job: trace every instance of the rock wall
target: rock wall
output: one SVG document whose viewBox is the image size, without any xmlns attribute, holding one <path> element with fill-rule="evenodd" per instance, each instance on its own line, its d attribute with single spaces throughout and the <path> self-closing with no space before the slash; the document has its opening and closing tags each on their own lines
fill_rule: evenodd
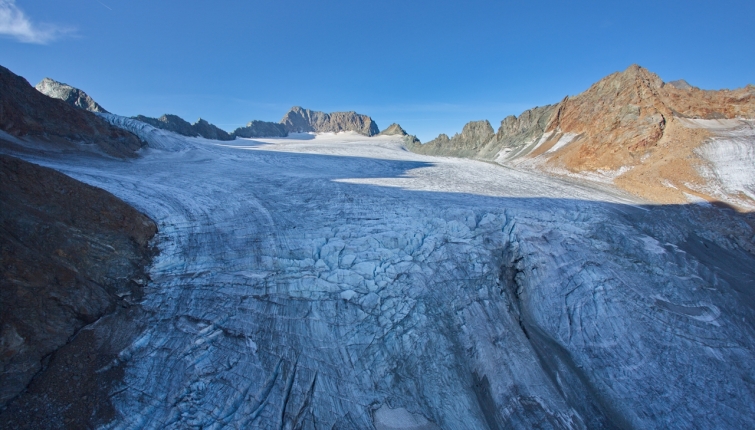
<svg viewBox="0 0 755 430">
<path fill-rule="evenodd" d="M 84 184 L 55 171 L 0 154 L 0 246 L 3 271 L 0 280 L 0 323 L 0 408 L 4 409 L 0 421 L 20 423 L 28 427 L 35 418 L 41 427 L 50 428 L 40 420 L 57 415 L 65 415 L 86 424 L 94 410 L 108 404 L 107 395 L 84 403 L 80 397 L 94 394 L 93 380 L 84 380 L 83 375 L 93 373 L 95 369 L 84 370 L 81 366 L 97 355 L 107 356 L 94 339 L 81 343 L 75 354 L 81 359 L 58 371 L 47 371 L 60 348 L 72 341 L 83 328 L 120 309 L 128 308 L 141 299 L 143 286 L 147 281 L 146 268 L 153 254 L 148 241 L 157 233 L 154 222 L 114 196 L 100 189 Z M 41 405 L 50 410 L 50 416 L 36 416 L 30 405 Z M 62 399 L 62 392 L 76 393 L 78 398 Z M 37 388 L 27 389 L 33 377 Z M 72 403 L 78 405 L 68 413 L 64 412 Z"/>
<path fill-rule="evenodd" d="M 193 125 L 176 115 L 169 114 L 165 114 L 158 118 L 153 118 L 140 115 L 133 118 L 148 124 L 154 127 L 170 131 L 184 136 L 193 137 L 200 136 L 209 139 L 226 141 L 235 139 L 236 137 L 200 118 Z"/>
<path fill-rule="evenodd" d="M 75 143 L 82 143 L 94 146 L 108 154 L 118 157 L 133 157 L 143 144 L 137 137 L 128 132 L 113 126 L 93 113 L 72 106 L 61 100 L 49 97 L 36 90 L 23 78 L 0 66 L 0 129 L 13 136 L 57 143 L 62 148 L 75 148 Z"/>
<path fill-rule="evenodd" d="M 286 113 L 280 122 L 285 127 L 288 132 L 297 133 L 315 132 L 322 133 L 330 132 L 335 133 L 346 131 L 354 131 L 366 136 L 370 136 L 377 135 L 380 131 L 377 125 L 369 116 L 358 114 L 352 111 L 348 112 L 338 112 L 328 113 L 306 109 L 296 106 Z"/>
</svg>

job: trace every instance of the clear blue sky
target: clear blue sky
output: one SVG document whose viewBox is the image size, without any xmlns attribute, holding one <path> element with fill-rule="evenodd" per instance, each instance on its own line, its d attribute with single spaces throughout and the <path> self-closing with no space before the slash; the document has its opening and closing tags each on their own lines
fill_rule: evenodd
<svg viewBox="0 0 755 430">
<path fill-rule="evenodd" d="M 469 120 L 488 119 L 496 129 L 502 118 L 534 106 L 557 102 L 566 95 L 577 94 L 602 77 L 636 63 L 656 72 L 666 81 L 682 78 L 697 86 L 708 89 L 740 87 L 755 82 L 755 1 L 514 1 L 317 1 L 283 0 L 273 1 L 15 0 L 0 1 L 0 63 L 34 84 L 47 76 L 85 90 L 108 110 L 123 115 L 175 113 L 193 122 L 200 116 L 230 131 L 252 119 L 278 121 L 293 104 L 324 111 L 352 110 L 372 116 L 382 129 L 395 121 L 425 142 L 440 133 L 454 134 Z"/>
</svg>

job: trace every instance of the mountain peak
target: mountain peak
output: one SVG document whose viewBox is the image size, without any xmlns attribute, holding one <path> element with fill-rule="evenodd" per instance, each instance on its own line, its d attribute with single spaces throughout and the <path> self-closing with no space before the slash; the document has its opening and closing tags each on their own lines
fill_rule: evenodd
<svg viewBox="0 0 755 430">
<path fill-rule="evenodd" d="M 381 135 L 396 135 L 405 136 L 409 134 L 398 124 L 396 123 L 393 123 L 385 129 L 378 134 Z"/>
<path fill-rule="evenodd" d="M 47 77 L 46 77 L 35 86 L 38 91 L 50 97 L 60 99 L 73 106 L 94 112 L 103 113 L 110 113 L 102 107 L 83 91 L 64 83 L 59 82 Z"/>
<path fill-rule="evenodd" d="M 380 130 L 375 122 L 369 116 L 358 114 L 354 111 L 325 113 L 320 111 L 314 111 L 297 106 L 294 106 L 280 121 L 288 132 L 296 133 L 305 132 L 332 132 L 336 133 L 344 131 L 353 131 L 368 136 L 372 136 L 378 134 Z"/>
</svg>

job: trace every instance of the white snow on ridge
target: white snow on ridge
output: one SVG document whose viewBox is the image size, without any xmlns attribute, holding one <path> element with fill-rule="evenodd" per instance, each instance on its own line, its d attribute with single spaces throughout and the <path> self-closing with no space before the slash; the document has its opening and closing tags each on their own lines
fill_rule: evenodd
<svg viewBox="0 0 755 430">
<path fill-rule="evenodd" d="M 549 149 L 546 153 L 549 153 L 557 151 L 563 147 L 567 145 L 576 138 L 579 134 L 576 133 L 566 132 L 559 139 L 554 146 Z"/>
<path fill-rule="evenodd" d="M 738 204 L 751 209 L 755 209 L 755 120 L 686 120 L 696 126 L 710 130 L 714 132 L 714 137 L 697 149 L 697 153 L 705 160 L 709 161 L 709 166 L 704 166 L 700 172 L 710 185 L 707 191 L 725 201 L 732 200 Z M 750 199 L 741 199 L 740 195 L 745 196 Z"/>
</svg>

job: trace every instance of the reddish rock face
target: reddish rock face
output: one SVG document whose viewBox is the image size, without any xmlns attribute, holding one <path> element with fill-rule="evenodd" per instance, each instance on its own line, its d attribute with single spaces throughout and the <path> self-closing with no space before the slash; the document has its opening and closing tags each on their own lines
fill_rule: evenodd
<svg viewBox="0 0 755 430">
<path fill-rule="evenodd" d="M 49 97 L 36 90 L 23 78 L 0 66 L 0 129 L 14 136 L 56 142 L 79 142 L 95 145 L 108 154 L 118 157 L 134 157 L 136 151 L 142 147 L 142 142 L 133 134 L 113 126 L 93 113 L 72 106 L 61 100 Z"/>
<path fill-rule="evenodd" d="M 0 408 L 4 406 L 26 388 L 29 383 L 46 365 L 51 355 L 68 342 L 85 326 L 118 309 L 126 308 L 138 300 L 147 277 L 144 270 L 153 255 L 148 243 L 156 232 L 156 225 L 151 220 L 111 194 L 75 180 L 53 170 L 3 155 L 0 159 L 0 255 L 3 269 L 0 278 Z M 94 361 L 101 353 L 94 340 L 84 342 L 77 352 Z M 68 384 L 71 391 L 86 373 L 82 370 Z M 12 405 L 4 414 L 18 414 L 19 408 Z M 45 384 L 45 376 L 35 378 L 35 385 Z M 46 403 L 55 403 L 54 394 Z"/>
<path fill-rule="evenodd" d="M 755 118 L 755 88 L 749 87 L 736 90 L 707 91 L 692 87 L 686 89 L 666 84 L 656 75 L 634 64 L 624 71 L 612 74 L 593 85 L 586 91 L 572 98 L 566 98 L 559 105 L 546 130 L 572 133 L 580 135 L 558 159 L 564 166 L 573 171 L 600 169 L 613 169 L 636 162 L 659 142 L 669 130 L 669 123 L 680 117 L 715 119 L 743 117 Z"/>
</svg>

